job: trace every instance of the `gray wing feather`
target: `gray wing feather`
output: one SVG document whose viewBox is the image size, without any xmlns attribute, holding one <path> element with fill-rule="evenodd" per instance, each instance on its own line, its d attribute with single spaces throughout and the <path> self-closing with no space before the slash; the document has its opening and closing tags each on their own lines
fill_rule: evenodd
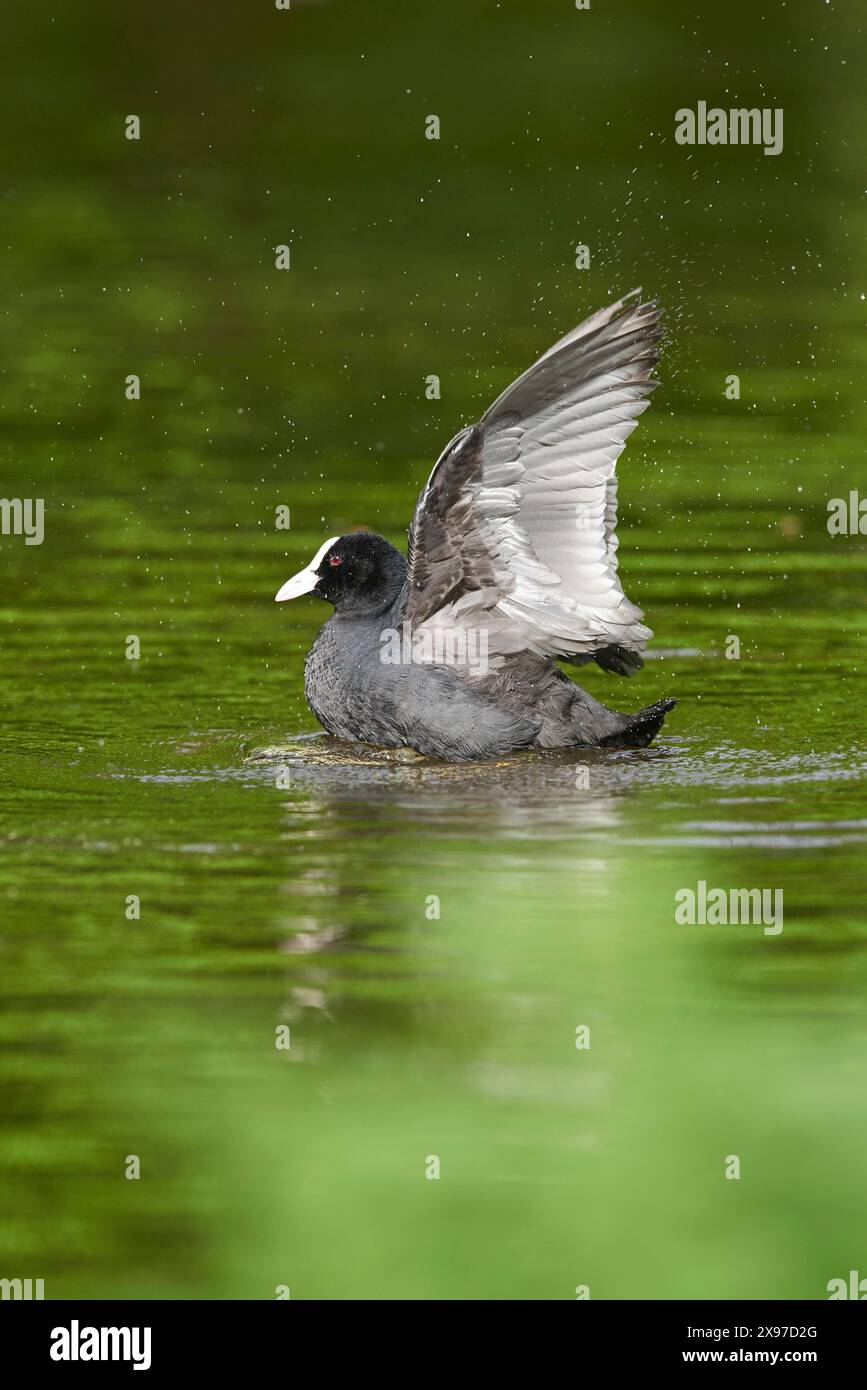
<svg viewBox="0 0 867 1390">
<path fill-rule="evenodd" d="M 637 291 L 586 320 L 559 341 L 500 395 L 478 424 L 460 432 L 442 454 L 419 501 L 410 534 L 407 617 L 415 627 L 484 626 L 493 657 L 524 650 L 581 661 L 617 647 L 630 655 L 625 665 L 634 670 L 651 635 L 639 610 L 625 597 L 617 573 L 615 464 L 656 383 L 650 375 L 659 355 L 660 313 L 655 303 L 639 303 Z"/>
</svg>

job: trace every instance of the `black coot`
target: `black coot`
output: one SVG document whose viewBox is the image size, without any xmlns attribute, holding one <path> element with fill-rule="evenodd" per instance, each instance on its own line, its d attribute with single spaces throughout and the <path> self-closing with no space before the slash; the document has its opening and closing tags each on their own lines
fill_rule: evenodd
<svg viewBox="0 0 867 1390">
<path fill-rule="evenodd" d="M 326 540 L 308 566 L 279 589 L 278 602 L 309 592 L 332 603 L 336 612 L 321 629 L 305 665 L 305 689 L 310 706 L 324 727 L 338 737 L 389 747 L 406 746 L 449 761 L 488 758 L 517 749 L 579 746 L 640 747 L 650 744 L 676 700 L 662 700 L 631 716 L 607 709 L 567 677 L 555 661 L 579 665 L 590 661 L 627 677 L 639 669 L 651 633 L 624 594 L 617 575 L 615 463 L 648 400 L 661 332 L 659 309 L 634 293 L 588 319 L 554 345 L 498 398 L 479 423 L 461 430 L 443 451 L 419 500 L 409 534 L 408 558 L 378 535 L 360 532 Z"/>
</svg>

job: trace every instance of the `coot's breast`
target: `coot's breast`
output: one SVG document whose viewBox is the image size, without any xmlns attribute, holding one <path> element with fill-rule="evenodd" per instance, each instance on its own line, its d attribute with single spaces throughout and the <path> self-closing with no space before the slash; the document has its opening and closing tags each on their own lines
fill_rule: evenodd
<svg viewBox="0 0 867 1390">
<path fill-rule="evenodd" d="M 324 625 L 308 655 L 305 665 L 305 692 L 309 705 L 322 725 L 336 737 L 372 742 L 385 746 L 397 746 L 402 742 L 398 724 L 398 669 L 382 661 L 382 619 L 342 621 L 336 614 Z"/>
</svg>

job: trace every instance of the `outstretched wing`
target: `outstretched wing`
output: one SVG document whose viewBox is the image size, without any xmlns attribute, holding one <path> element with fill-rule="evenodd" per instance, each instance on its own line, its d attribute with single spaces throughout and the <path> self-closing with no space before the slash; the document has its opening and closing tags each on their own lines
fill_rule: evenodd
<svg viewBox="0 0 867 1390">
<path fill-rule="evenodd" d="M 650 375 L 659 356 L 660 312 L 655 302 L 641 303 L 637 291 L 583 322 L 553 346 L 494 402 L 479 423 L 457 434 L 440 457 L 419 500 L 409 536 L 407 620 L 416 628 L 485 628 L 491 655 L 527 650 L 577 661 L 593 659 L 627 674 L 641 665 L 640 655 L 652 633 L 641 623 L 642 613 L 624 595 L 617 573 L 615 464 L 656 383 Z"/>
</svg>

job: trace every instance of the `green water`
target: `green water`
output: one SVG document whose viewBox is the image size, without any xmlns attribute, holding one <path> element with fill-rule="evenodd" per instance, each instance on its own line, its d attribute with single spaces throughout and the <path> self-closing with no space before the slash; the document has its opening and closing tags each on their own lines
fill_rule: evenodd
<svg viewBox="0 0 867 1390">
<path fill-rule="evenodd" d="M 729 4 L 694 21 L 687 5 L 462 4 L 177 7 L 162 0 L 144 10 L 107 4 L 10 17 L 4 36 L 0 418 L 5 495 L 46 499 L 44 544 L 1 537 L 3 717 L 0 852 L 0 1277 L 44 1277 L 47 1296 L 274 1298 L 467 1298 L 607 1298 L 825 1298 L 828 1279 L 867 1269 L 864 1221 L 867 935 L 864 918 L 867 758 L 863 727 L 866 541 L 827 535 L 827 499 L 864 488 L 863 36 L 857 6 Z M 328 536 L 364 524 L 399 542 L 437 449 L 562 331 L 636 282 L 666 303 L 670 330 L 660 389 L 621 461 L 621 568 L 626 592 L 646 609 L 657 655 L 631 683 L 591 671 L 592 693 L 624 709 L 679 696 L 658 745 L 641 753 L 523 755 L 478 768 L 388 760 L 320 738 L 302 692 L 302 660 L 326 611 L 312 599 L 276 608 L 272 594 Z M 696 102 L 785 108 L 785 150 L 677 147 L 673 112 Z M 698 884 L 784 891 L 784 928 L 677 925 L 674 894 Z M 275 270 L 273 247 L 292 244 L 292 270 Z M 126 114 L 141 115 L 141 141 L 123 139 Z M 423 139 L 428 113 L 442 118 L 441 141 Z M 141 375 L 142 400 L 124 399 L 127 374 Z M 442 400 L 424 398 L 428 374 L 441 376 Z M 291 531 L 275 530 L 276 506 L 291 507 Z M 590 245 L 590 269 L 574 269 L 577 243 Z M 724 398 L 730 373 L 741 375 L 741 399 Z"/>
</svg>

